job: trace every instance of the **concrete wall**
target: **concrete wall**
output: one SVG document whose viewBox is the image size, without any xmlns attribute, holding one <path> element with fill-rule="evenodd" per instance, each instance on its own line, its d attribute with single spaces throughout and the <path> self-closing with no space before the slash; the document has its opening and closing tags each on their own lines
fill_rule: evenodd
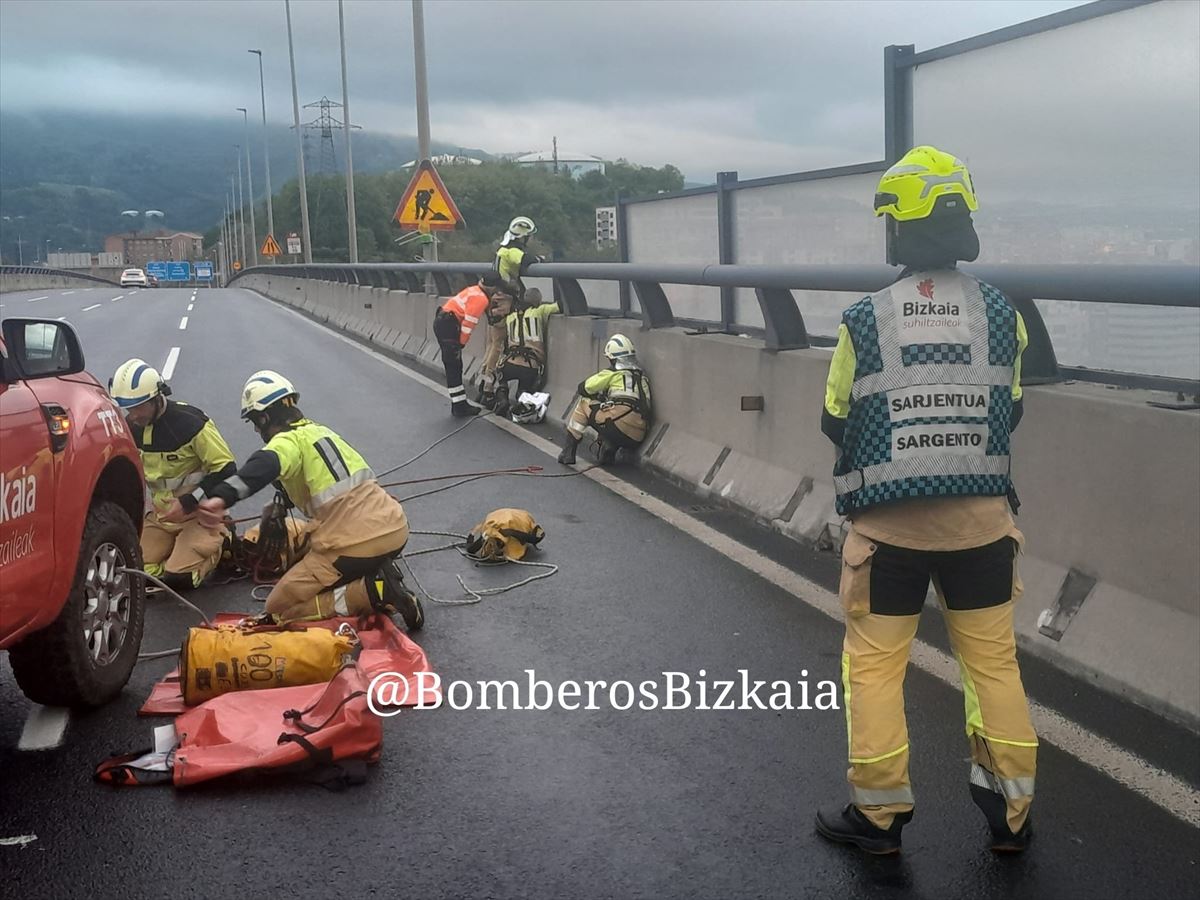
<svg viewBox="0 0 1200 900">
<path fill-rule="evenodd" d="M 0 274 L 0 293 L 76 287 L 100 286 L 100 282 L 93 281 L 68 275 L 36 274 L 24 274 L 18 275 Z"/>
<path fill-rule="evenodd" d="M 1026 388 L 1026 416 L 1014 438 L 1015 478 L 1023 503 L 1018 523 L 1028 540 L 1022 571 L 1026 592 L 1017 610 L 1023 647 L 1196 727 L 1200 721 L 1200 416 L 1150 407 L 1151 394 L 1080 384 Z M 578 380 L 601 367 L 601 350 L 610 333 L 631 333 L 653 382 L 656 418 L 640 462 L 706 496 L 736 505 L 783 534 L 831 548 L 839 548 L 845 527 L 833 510 L 832 447 L 818 429 L 829 351 L 763 352 L 759 341 L 728 335 L 686 335 L 681 328 L 644 332 L 634 320 L 555 317 L 549 329 L 550 414 L 559 421 L 567 414 Z M 421 294 L 275 276 L 249 275 L 235 283 L 291 305 L 440 374 L 437 345 L 429 329 L 438 302 Z M 1039 633 L 1038 617 L 1057 602 L 1071 573 L 1096 581 L 1058 641 Z M 463 353 L 467 380 L 477 375 L 484 337 L 477 333 Z M 742 412 L 740 398 L 747 395 L 764 397 L 763 411 Z"/>
</svg>

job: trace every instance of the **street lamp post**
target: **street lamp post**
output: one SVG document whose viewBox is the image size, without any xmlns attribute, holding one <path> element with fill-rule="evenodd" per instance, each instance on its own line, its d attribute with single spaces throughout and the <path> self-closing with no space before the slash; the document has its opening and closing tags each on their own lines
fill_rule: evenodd
<svg viewBox="0 0 1200 900">
<path fill-rule="evenodd" d="M 18 264 L 23 266 L 23 252 L 21 226 L 16 224 L 17 232 L 18 257 Z M 7 216 L 3 216 L 4 221 L 17 222 L 24 220 L 25 216 L 19 216 L 13 217 Z"/>
<path fill-rule="evenodd" d="M 248 110 L 244 108 L 236 108 L 243 113 L 244 121 L 246 163 L 247 175 L 247 186 L 250 202 L 249 206 L 250 218 L 250 234 L 251 256 L 254 265 L 258 265 L 258 245 L 255 219 L 254 198 L 248 126 Z"/>
<path fill-rule="evenodd" d="M 423 0 L 412 0 L 412 6 L 414 41 L 414 56 L 419 162 L 429 159 L 431 154 L 426 60 L 423 15 Z M 437 246 L 435 240 L 422 244 L 423 259 L 437 261 Z M 432 274 L 427 272 L 425 289 L 427 294 L 432 294 Z M 431 233 L 425 237 L 434 237 Z"/>
<path fill-rule="evenodd" d="M 260 93 L 262 108 L 263 140 L 268 222 L 268 233 L 274 236 L 275 232 L 273 213 L 272 185 L 270 172 L 269 151 L 269 142 L 266 113 L 265 98 L 265 82 L 263 76 L 262 50 L 249 50 L 248 52 L 257 55 L 260 69 Z"/>
<path fill-rule="evenodd" d="M 249 249 L 246 244 L 245 217 L 245 204 L 243 192 L 243 181 L 241 147 L 234 144 L 237 157 L 238 181 L 238 211 L 240 227 L 243 266 L 249 258 Z"/>
<path fill-rule="evenodd" d="M 351 138 L 351 123 L 348 93 L 347 66 L 343 4 L 342 0 L 338 0 L 339 18 L 339 30 L 341 50 L 341 68 L 343 95 L 343 110 L 346 159 L 346 186 L 349 252 L 351 265 L 359 263 L 357 235 Z"/>
<path fill-rule="evenodd" d="M 300 207 L 302 231 L 304 260 L 306 264 L 312 264 L 312 250 L 302 137 L 302 128 L 300 120 L 290 9 L 290 0 L 285 0 L 285 10 L 286 14 L 294 117 L 294 125 L 296 133 Z"/>
</svg>

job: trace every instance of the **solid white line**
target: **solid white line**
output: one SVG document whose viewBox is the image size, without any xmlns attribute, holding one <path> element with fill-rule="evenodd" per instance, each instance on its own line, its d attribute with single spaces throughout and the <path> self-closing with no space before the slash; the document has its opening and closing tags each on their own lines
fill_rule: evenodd
<svg viewBox="0 0 1200 900">
<path fill-rule="evenodd" d="M 5 838 L 0 838 L 0 846 L 19 846 L 23 848 L 26 845 L 36 841 L 38 839 L 36 834 L 28 834 Z"/>
<path fill-rule="evenodd" d="M 1030 699 L 1029 708 L 1040 739 L 1062 749 L 1082 763 L 1102 773 L 1190 825 L 1200 827 L 1200 793 L 1185 782 L 1050 708 Z M 842 605 L 837 595 L 784 567 L 759 555 L 756 551 L 603 470 L 594 469 L 582 475 L 698 540 L 705 546 L 790 593 L 813 608 L 839 622 L 845 621 Z M 961 689 L 958 663 L 948 654 L 922 641 L 914 640 L 911 646 L 911 661 L 919 668 L 955 688 Z M 283 305 L 271 303 L 304 322 L 374 358 L 442 396 L 445 390 L 444 386 L 343 335 Z M 506 420 L 488 416 L 490 423 L 554 458 L 558 453 L 557 445 Z M 255 291 L 246 292 L 265 300 Z"/>
<path fill-rule="evenodd" d="M 82 309 L 82 311 L 89 311 L 93 309 L 99 308 L 101 304 L 94 304 Z"/>
<path fill-rule="evenodd" d="M 188 316 L 183 316 L 179 326 L 179 330 L 185 330 L 187 326 L 188 320 Z"/>
<path fill-rule="evenodd" d="M 43 297 L 28 298 L 26 302 L 34 302 L 42 300 L 47 299 L 47 296 L 41 296 Z"/>
<path fill-rule="evenodd" d="M 61 707 L 47 707 L 34 704 L 31 708 L 17 746 L 17 750 L 37 750 L 53 748 L 59 745 L 62 741 L 69 718 L 69 710 Z"/>
<path fill-rule="evenodd" d="M 161 373 L 163 380 L 169 381 L 173 374 L 176 366 L 180 351 L 180 347 L 172 347 L 162 368 Z"/>
</svg>

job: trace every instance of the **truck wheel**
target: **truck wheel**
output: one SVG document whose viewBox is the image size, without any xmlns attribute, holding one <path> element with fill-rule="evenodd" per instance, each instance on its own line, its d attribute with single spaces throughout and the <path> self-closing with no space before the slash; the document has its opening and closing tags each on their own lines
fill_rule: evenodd
<svg viewBox="0 0 1200 900">
<path fill-rule="evenodd" d="M 142 560 L 137 530 L 126 512 L 115 503 L 106 501 L 93 504 L 86 519 L 75 577 L 66 602 L 58 618 L 50 626 L 32 634 L 10 650 L 10 662 L 19 685 L 28 698 L 42 705 L 88 707 L 101 705 L 118 694 L 126 684 L 138 659 L 144 624 L 145 581 L 118 571 L 122 567 L 141 569 Z"/>
</svg>

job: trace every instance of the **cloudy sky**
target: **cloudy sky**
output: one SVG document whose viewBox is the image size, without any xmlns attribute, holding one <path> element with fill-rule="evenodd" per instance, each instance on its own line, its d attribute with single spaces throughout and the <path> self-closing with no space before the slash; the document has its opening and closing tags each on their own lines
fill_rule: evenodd
<svg viewBox="0 0 1200 900">
<path fill-rule="evenodd" d="M 546 148 L 557 134 L 560 148 L 655 165 L 674 162 L 692 179 L 709 180 L 717 170 L 737 169 L 744 178 L 882 157 L 882 53 L 886 44 L 915 44 L 918 51 L 1082 4 L 1079 0 L 509 0 L 425 0 L 433 139 L 498 152 Z M 241 105 L 258 110 L 257 64 L 246 48 L 263 49 L 269 119 L 292 121 L 284 0 L 0 0 L 0 106 L 13 112 L 48 108 L 225 116 Z M 368 130 L 415 133 L 411 4 L 405 0 L 345 0 L 352 119 Z M 341 96 L 337 3 L 332 0 L 293 0 L 300 103 Z"/>
</svg>

